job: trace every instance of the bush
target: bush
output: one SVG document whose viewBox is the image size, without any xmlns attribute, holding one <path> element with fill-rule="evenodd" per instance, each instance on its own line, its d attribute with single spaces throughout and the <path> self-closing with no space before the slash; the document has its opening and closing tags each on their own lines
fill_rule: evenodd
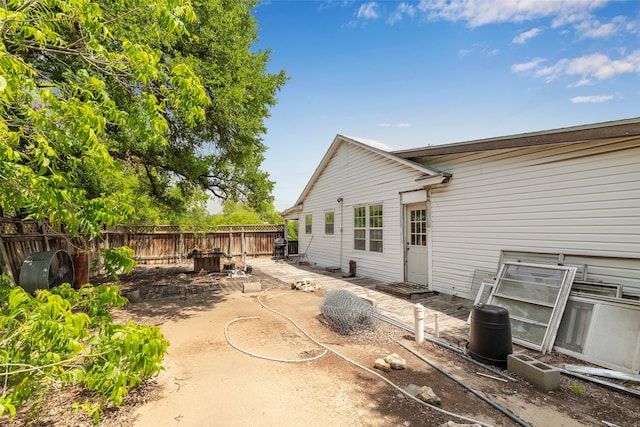
<svg viewBox="0 0 640 427">
<path fill-rule="evenodd" d="M 97 405 L 80 405 L 89 411 L 96 421 L 105 405 L 120 405 L 130 388 L 138 385 L 161 370 L 161 363 L 169 343 L 156 326 L 143 326 L 132 323 L 121 325 L 113 324 L 109 308 L 122 306 L 128 301 L 119 294 L 119 288 L 115 286 L 95 286 L 87 285 L 76 291 L 67 284 L 47 290 L 39 290 L 34 297 L 20 287 L 10 287 L 5 280 L 0 280 L 0 416 L 8 414 L 13 418 L 17 408 L 29 404 L 34 412 L 48 394 L 67 385 L 78 384 L 93 392 L 99 401 Z"/>
</svg>

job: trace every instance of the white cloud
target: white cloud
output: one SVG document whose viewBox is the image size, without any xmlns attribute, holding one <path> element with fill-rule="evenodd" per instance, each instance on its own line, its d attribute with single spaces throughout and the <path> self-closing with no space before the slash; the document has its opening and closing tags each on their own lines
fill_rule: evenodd
<svg viewBox="0 0 640 427">
<path fill-rule="evenodd" d="M 479 42 L 474 44 L 469 48 L 459 49 L 458 54 L 461 58 L 470 55 L 471 53 L 485 55 L 489 57 L 497 56 L 501 50 L 494 48 L 493 49 L 485 42 Z"/>
<path fill-rule="evenodd" d="M 377 19 L 379 16 L 378 10 L 377 12 L 378 4 L 375 2 L 363 3 L 358 10 L 357 14 L 357 18 L 370 19 Z"/>
<path fill-rule="evenodd" d="M 583 77 L 582 79 L 573 85 L 568 86 L 571 87 L 579 87 L 586 86 L 592 84 L 592 80 L 586 77 Z"/>
<path fill-rule="evenodd" d="M 513 38 L 512 43 L 517 44 L 523 44 L 527 42 L 529 40 L 535 37 L 536 37 L 542 33 L 542 30 L 539 28 L 534 28 L 530 30 L 525 32 L 524 32 Z"/>
<path fill-rule="evenodd" d="M 387 20 L 387 24 L 388 23 L 392 25 L 402 20 L 406 16 L 412 18 L 416 12 L 416 8 L 408 3 L 402 2 L 398 6 L 392 13 Z"/>
<path fill-rule="evenodd" d="M 536 58 L 526 63 L 516 64 L 512 65 L 511 68 L 512 72 L 517 73 L 525 73 L 533 70 L 537 68 L 541 63 L 545 61 L 545 59 L 541 58 Z"/>
<path fill-rule="evenodd" d="M 550 66 L 541 67 L 535 71 L 534 76 L 537 77 L 544 77 L 547 82 L 551 82 L 563 74 L 570 60 L 563 58 L 554 64 Z"/>
<path fill-rule="evenodd" d="M 524 64 L 516 64 L 511 67 L 513 72 L 520 73 L 533 71 L 535 77 L 545 78 L 547 82 L 552 81 L 563 76 L 578 76 L 581 78 L 575 86 L 583 86 L 590 83 L 594 80 L 604 80 L 609 79 L 621 74 L 630 73 L 640 73 L 640 50 L 639 50 L 619 59 L 613 59 L 606 55 L 598 53 L 583 56 L 571 59 L 567 58 L 561 59 L 554 64 L 549 66 L 541 67 L 542 62 L 539 58 Z"/>
<path fill-rule="evenodd" d="M 627 56 L 618 60 L 614 60 L 603 54 L 593 54 L 574 59 L 569 62 L 566 68 L 566 74 L 571 75 L 592 76 L 599 80 L 608 79 L 620 74 L 635 72 L 640 72 L 640 50 L 634 52 Z"/>
<path fill-rule="evenodd" d="M 574 103 L 600 103 L 609 101 L 613 99 L 614 97 L 610 95 L 600 95 L 598 96 L 579 96 L 572 98 L 571 97 L 571 102 Z"/>
<path fill-rule="evenodd" d="M 609 23 L 602 23 L 598 20 L 587 20 L 575 25 L 574 27 L 576 31 L 581 38 L 608 38 L 622 31 L 629 31 L 629 25 L 625 17 L 619 16 L 614 18 Z"/>
<path fill-rule="evenodd" d="M 466 21 L 470 27 L 475 27 L 493 23 L 510 22 L 522 22 L 547 17 L 553 17 L 556 25 L 565 24 L 587 16 L 590 11 L 606 4 L 608 0 L 566 0 L 548 1 L 514 0 L 421 0 L 417 8 L 425 12 L 430 19 L 441 19 L 453 21 Z"/>
</svg>

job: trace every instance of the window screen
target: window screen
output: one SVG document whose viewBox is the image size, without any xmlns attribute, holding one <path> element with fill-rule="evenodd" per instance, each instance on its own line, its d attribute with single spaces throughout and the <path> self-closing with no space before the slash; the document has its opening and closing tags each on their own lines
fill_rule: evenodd
<svg viewBox="0 0 640 427">
<path fill-rule="evenodd" d="M 333 235 L 334 233 L 334 212 L 326 212 L 325 215 L 325 234 L 329 235 Z"/>
<path fill-rule="evenodd" d="M 307 234 L 311 234 L 312 232 L 312 215 L 306 215 L 305 218 L 305 233 Z"/>
</svg>

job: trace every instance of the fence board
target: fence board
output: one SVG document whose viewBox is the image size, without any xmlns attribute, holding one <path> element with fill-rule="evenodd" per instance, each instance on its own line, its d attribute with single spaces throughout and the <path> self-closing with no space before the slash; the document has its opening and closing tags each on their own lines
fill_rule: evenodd
<svg viewBox="0 0 640 427">
<path fill-rule="evenodd" d="M 65 250 L 72 255 L 79 250 L 89 252 L 89 266 L 96 260 L 100 261 L 99 250 L 104 248 L 128 246 L 134 250 L 134 258 L 141 264 L 167 264 L 184 262 L 192 249 L 211 250 L 219 248 L 228 255 L 236 258 L 268 256 L 273 255 L 275 239 L 283 236 L 285 226 L 262 224 L 212 227 L 197 229 L 174 226 L 118 226 L 104 231 L 102 239 L 75 241 L 65 234 L 55 231 L 48 224 L 40 225 L 34 221 L 17 221 L 12 219 L 0 218 L 0 243 L 3 249 L 0 253 L 0 272 L 10 276 L 17 282 L 23 261 L 32 253 L 50 250 Z M 96 276 L 93 270 L 89 275 Z"/>
</svg>

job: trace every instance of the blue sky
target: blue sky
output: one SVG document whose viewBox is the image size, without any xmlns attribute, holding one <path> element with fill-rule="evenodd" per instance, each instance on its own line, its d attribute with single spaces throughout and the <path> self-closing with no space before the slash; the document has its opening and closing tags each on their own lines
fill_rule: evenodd
<svg viewBox="0 0 640 427">
<path fill-rule="evenodd" d="M 270 71 L 284 70 L 291 79 L 277 95 L 278 103 L 265 123 L 268 130 L 263 142 L 269 147 L 263 167 L 275 182 L 275 208 L 280 211 L 293 206 L 336 134 L 381 141 L 395 148 L 420 147 L 630 118 L 640 116 L 640 1 L 614 2 L 600 0 L 556 1 L 498 0 L 350 1 L 337 0 L 311 1 L 265 0 L 254 9 L 260 39 L 255 48 L 271 50 Z"/>
</svg>

